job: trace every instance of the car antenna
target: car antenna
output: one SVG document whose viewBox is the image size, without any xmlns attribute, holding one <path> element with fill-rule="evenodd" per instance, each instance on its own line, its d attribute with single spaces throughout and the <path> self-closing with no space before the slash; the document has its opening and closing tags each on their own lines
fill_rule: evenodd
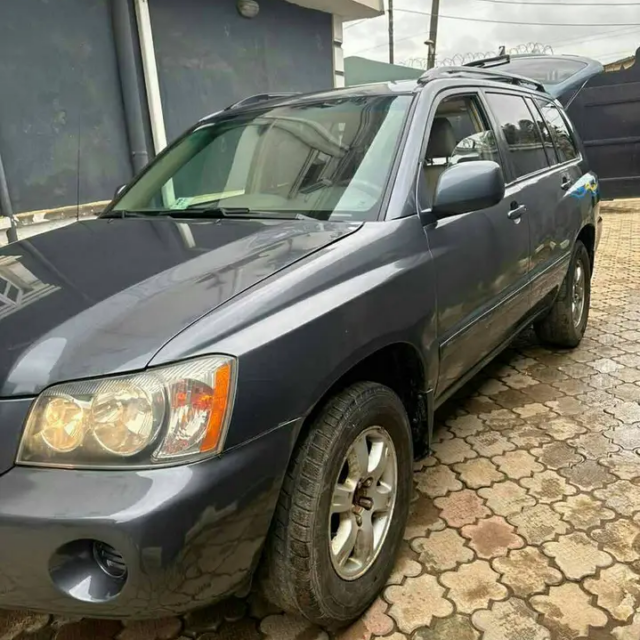
<svg viewBox="0 0 640 640">
<path fill-rule="evenodd" d="M 80 213 L 80 173 L 81 151 L 81 126 L 80 109 L 78 112 L 78 120 L 77 143 L 77 167 L 76 190 L 76 221 L 79 221 Z"/>
</svg>

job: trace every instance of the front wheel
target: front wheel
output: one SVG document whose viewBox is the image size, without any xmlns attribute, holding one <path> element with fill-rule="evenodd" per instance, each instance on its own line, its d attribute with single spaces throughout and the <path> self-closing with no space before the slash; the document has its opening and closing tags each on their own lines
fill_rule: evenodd
<svg viewBox="0 0 640 640">
<path fill-rule="evenodd" d="M 316 419 L 297 449 L 285 480 L 265 556 L 265 578 L 263 586 L 267 598 L 289 612 L 301 614 L 314 623 L 327 627 L 340 627 L 358 618 L 377 596 L 392 571 L 407 519 L 412 486 L 412 464 L 413 454 L 410 424 L 402 402 L 390 389 L 376 383 L 357 383 L 328 402 Z"/>
<path fill-rule="evenodd" d="M 591 290 L 591 262 L 587 251 L 583 243 L 578 240 L 575 246 L 569 268 L 562 285 L 557 299 L 547 316 L 535 325 L 536 333 L 541 340 L 553 346 L 568 348 L 574 348 L 578 346 L 582 339 L 586 330 L 590 306 Z"/>
</svg>

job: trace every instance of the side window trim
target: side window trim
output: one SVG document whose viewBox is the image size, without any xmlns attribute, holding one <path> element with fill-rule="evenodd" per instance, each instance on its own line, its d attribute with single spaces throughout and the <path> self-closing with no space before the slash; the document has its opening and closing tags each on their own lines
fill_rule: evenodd
<svg viewBox="0 0 640 640">
<path fill-rule="evenodd" d="M 537 115 L 545 126 L 549 134 L 549 138 L 554 151 L 555 161 L 549 166 L 554 170 L 560 163 L 560 156 L 554 139 L 550 132 L 549 127 L 540 109 L 537 101 L 531 97 L 527 97 L 526 101 L 528 104 L 530 110 L 534 116 L 534 121 L 542 137 L 544 144 L 544 136 L 537 123 L 535 116 Z"/>
<path fill-rule="evenodd" d="M 532 117 L 533 123 L 542 141 L 549 168 L 555 168 L 559 163 L 559 157 L 554 143 L 549 131 L 549 135 L 554 151 L 554 159 L 550 158 L 545 146 L 545 137 L 539 123 L 544 124 L 548 132 L 548 127 L 539 110 L 536 106 L 532 98 L 528 96 L 525 96 L 525 102 Z M 536 118 L 537 115 L 540 119 L 539 122 Z"/>
<path fill-rule="evenodd" d="M 526 106 L 526 99 L 530 95 L 510 91 L 492 87 L 491 89 L 483 89 L 482 93 L 485 103 L 491 114 L 492 124 L 497 130 L 497 135 L 499 140 L 499 144 L 508 156 L 509 160 L 510 174 L 506 182 L 506 186 L 509 187 L 555 170 L 558 164 L 542 168 L 522 176 L 517 176 L 513 165 L 511 161 L 508 144 L 503 131 L 489 105 L 486 93 L 506 95 L 521 98 Z"/>
</svg>

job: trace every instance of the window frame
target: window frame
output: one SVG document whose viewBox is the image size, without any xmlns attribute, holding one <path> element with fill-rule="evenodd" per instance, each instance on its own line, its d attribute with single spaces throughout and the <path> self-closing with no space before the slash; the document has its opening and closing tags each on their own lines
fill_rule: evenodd
<svg viewBox="0 0 640 640">
<path fill-rule="evenodd" d="M 569 133 L 574 147 L 577 153 L 575 158 L 568 160 L 560 161 L 560 154 L 555 140 L 552 135 L 552 139 L 558 160 L 558 163 L 554 166 L 567 166 L 573 163 L 578 163 L 583 161 L 582 147 L 576 135 L 574 127 L 563 108 L 557 104 L 557 101 L 544 96 L 532 96 L 533 102 L 550 131 L 551 132 L 550 126 L 542 111 L 541 103 L 552 106 L 557 110 Z"/>
<path fill-rule="evenodd" d="M 493 121 L 493 125 L 497 132 L 498 139 L 508 157 L 510 173 L 506 185 L 508 187 L 529 180 L 533 177 L 540 176 L 550 172 L 556 168 L 559 164 L 549 164 L 545 167 L 521 176 L 518 176 L 511 157 L 511 151 L 501 126 L 493 110 L 490 106 L 489 100 L 487 96 L 490 94 L 499 94 L 520 98 L 529 111 L 541 139 L 544 145 L 544 139 L 540 130 L 535 121 L 535 116 L 531 112 L 530 107 L 527 102 L 527 98 L 532 97 L 529 93 L 523 93 L 495 88 L 483 88 L 483 96 Z"/>
<path fill-rule="evenodd" d="M 425 208 L 424 198 L 420 198 L 421 192 L 420 186 L 424 176 L 423 169 L 426 158 L 426 153 L 435 117 L 440 106 L 444 101 L 453 98 L 463 98 L 467 97 L 476 100 L 476 105 L 479 110 L 479 116 L 484 119 L 489 131 L 492 131 L 495 137 L 499 162 L 498 163 L 501 167 L 506 178 L 507 172 L 511 171 L 511 165 L 506 162 L 510 159 L 505 156 L 505 151 L 495 126 L 495 120 L 489 110 L 483 95 L 483 89 L 477 86 L 460 86 L 453 88 L 446 88 L 434 96 L 429 110 L 420 148 L 419 161 L 415 179 L 415 193 L 417 208 L 420 213 L 424 214 L 432 211 L 432 203 L 428 203 Z"/>
</svg>

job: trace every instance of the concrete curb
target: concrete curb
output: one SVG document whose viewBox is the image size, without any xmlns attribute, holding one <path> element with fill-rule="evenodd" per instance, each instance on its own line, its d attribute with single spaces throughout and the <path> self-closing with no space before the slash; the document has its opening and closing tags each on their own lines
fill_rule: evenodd
<svg viewBox="0 0 640 640">
<path fill-rule="evenodd" d="M 19 229 L 20 228 L 37 224 L 54 222 L 54 221 L 79 219 L 93 217 L 102 211 L 109 201 L 100 201 L 96 202 L 50 209 L 21 213 L 14 215 Z M 11 226 L 9 218 L 5 216 L 0 216 L 0 231 L 5 231 Z"/>
</svg>

